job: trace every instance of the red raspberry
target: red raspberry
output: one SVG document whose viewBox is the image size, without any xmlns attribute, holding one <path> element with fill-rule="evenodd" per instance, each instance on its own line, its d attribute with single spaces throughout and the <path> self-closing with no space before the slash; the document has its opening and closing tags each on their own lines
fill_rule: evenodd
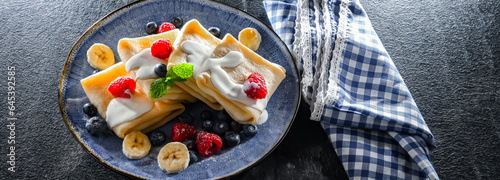
<svg viewBox="0 0 500 180">
<path fill-rule="evenodd" d="M 160 59 L 164 59 L 168 58 L 173 50 L 173 49 L 172 45 L 170 41 L 166 39 L 159 39 L 152 43 L 151 48 L 151 52 L 152 56 L 156 57 Z"/>
<path fill-rule="evenodd" d="M 256 72 L 254 72 L 248 77 L 247 81 L 244 82 L 244 86 L 243 88 L 248 97 L 254 99 L 264 99 L 266 96 L 268 92 L 267 93 L 267 88 L 266 83 L 262 75 Z"/>
<path fill-rule="evenodd" d="M 108 87 L 108 91 L 113 95 L 117 97 L 128 98 L 129 98 L 134 94 L 136 86 L 136 82 L 131 78 L 126 76 L 122 76 L 117 78 L 110 83 Z M 128 93 L 127 91 L 128 89 Z"/>
<path fill-rule="evenodd" d="M 158 29 L 158 34 L 161 33 L 166 32 L 177 28 L 172 24 L 167 22 L 163 22 L 165 23 L 162 23 Z"/>
<path fill-rule="evenodd" d="M 220 151 L 220 150 L 222 146 L 223 145 L 222 140 L 218 135 L 206 132 L 207 131 L 200 131 L 197 133 L 196 142 L 197 148 L 199 153 L 204 156 L 210 156 Z"/>
<path fill-rule="evenodd" d="M 172 130 L 172 140 L 176 142 L 182 142 L 188 139 L 194 139 L 196 136 L 196 131 L 195 127 L 192 126 L 184 123 L 175 123 Z"/>
</svg>

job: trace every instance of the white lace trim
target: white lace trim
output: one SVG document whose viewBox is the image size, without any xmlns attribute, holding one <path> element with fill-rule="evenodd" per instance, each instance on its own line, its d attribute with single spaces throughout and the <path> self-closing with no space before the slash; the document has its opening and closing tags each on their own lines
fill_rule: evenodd
<svg viewBox="0 0 500 180">
<path fill-rule="evenodd" d="M 323 64 L 321 68 L 321 76 L 320 76 L 318 89 L 316 94 L 316 98 L 311 116 L 311 120 L 319 121 L 322 115 L 325 103 L 326 104 L 331 106 L 337 97 L 337 79 L 339 71 L 339 65 L 342 55 L 342 53 L 345 48 L 345 43 L 347 27 L 347 18 L 349 10 L 348 9 L 349 0 L 342 0 L 340 7 L 338 28 L 336 37 L 335 41 L 335 45 L 332 58 L 330 60 L 331 39 L 332 34 L 330 14 L 327 2 L 324 2 L 324 8 L 325 25 L 326 35 L 327 35 L 324 49 L 325 54 L 321 60 Z M 328 82 L 325 82 L 325 78 L 327 74 L 326 69 L 331 61 L 329 72 Z M 324 92 L 325 88 L 328 91 Z"/>
<path fill-rule="evenodd" d="M 337 91 L 338 87 L 337 82 L 339 74 L 340 68 L 339 66 L 341 59 L 343 56 L 342 54 L 346 46 L 345 40 L 348 38 L 347 35 L 348 28 L 347 24 L 348 18 L 347 18 L 349 10 L 348 8 L 349 2 L 348 1 L 342 1 L 340 8 L 340 15 L 338 27 L 337 38 L 335 44 L 335 48 L 333 52 L 334 56 L 332 61 L 335 65 L 331 66 L 330 73 L 329 81 L 326 100 L 325 105 L 332 105 L 338 97 Z"/>
<path fill-rule="evenodd" d="M 332 41 L 332 36 L 333 32 L 330 12 L 328 6 L 328 1 L 323 1 L 323 17 L 325 26 L 324 31 L 325 29 L 325 42 L 323 48 L 323 53 L 320 58 L 318 58 L 317 62 L 318 68 L 316 74 L 318 81 L 316 81 L 315 90 L 314 95 L 315 93 L 314 103 L 312 106 L 311 115 L 310 119 L 315 120 L 319 120 L 322 114 L 323 108 L 323 103 L 324 91 L 324 87 L 326 83 L 325 80 L 327 69 L 330 64 L 329 60 L 331 56 L 331 50 L 330 52 Z"/>
<path fill-rule="evenodd" d="M 296 18 L 295 23 L 296 23 L 294 29 L 294 39 L 292 51 L 292 54 L 295 58 L 296 64 L 299 69 L 302 67 L 302 61 L 301 63 L 302 58 L 299 55 L 299 50 L 298 46 L 300 43 L 300 36 L 301 28 L 300 30 L 301 18 L 298 17 L 300 17 L 302 13 L 300 8 L 299 8 L 301 5 L 301 1 L 298 1 L 297 4 Z"/>
<path fill-rule="evenodd" d="M 297 10 L 297 17 L 298 23 L 295 27 L 296 32 L 294 36 L 295 38 L 293 49 L 296 59 L 302 58 L 302 64 L 303 70 L 301 83 L 302 85 L 302 93 L 307 101 L 309 99 L 307 91 L 308 87 L 310 87 L 313 81 L 312 76 L 313 76 L 312 69 L 312 59 L 311 36 L 309 18 L 309 2 L 306 0 L 299 0 L 297 4 L 298 9 Z"/>
<path fill-rule="evenodd" d="M 321 60 L 323 56 L 322 51 L 324 52 L 323 47 L 324 47 L 323 38 L 320 36 L 325 33 L 326 34 L 323 27 L 320 23 L 320 13 L 321 9 L 317 0 L 314 0 L 314 5 L 315 15 L 316 19 L 315 20 L 317 36 L 316 38 L 317 40 L 317 46 L 316 57 L 315 66 L 316 72 L 321 68 Z M 314 81 L 312 88 L 313 90 L 311 97 L 311 102 L 315 102 L 316 100 L 316 96 L 312 96 L 317 93 L 318 81 Z M 315 80 L 319 79 L 319 74 L 321 73 L 316 73 L 315 73 L 313 78 Z M 310 106 L 311 113 L 314 109 L 314 106 Z"/>
</svg>

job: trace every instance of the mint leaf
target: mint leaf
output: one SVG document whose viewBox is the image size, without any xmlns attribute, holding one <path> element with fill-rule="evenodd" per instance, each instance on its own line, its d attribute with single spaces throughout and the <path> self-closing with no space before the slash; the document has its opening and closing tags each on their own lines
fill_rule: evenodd
<svg viewBox="0 0 500 180">
<path fill-rule="evenodd" d="M 152 98 L 159 98 L 166 94 L 168 86 L 167 88 L 166 78 L 159 78 L 151 83 L 150 89 L 150 93 Z"/>
<path fill-rule="evenodd" d="M 167 73 L 167 77 L 170 77 L 173 81 L 180 82 L 187 81 L 185 80 L 192 76 L 193 72 L 193 65 L 185 63 L 183 64 L 179 64 L 175 66 L 172 67 Z"/>
<path fill-rule="evenodd" d="M 171 79 L 167 79 L 165 82 L 166 82 L 168 86 L 173 87 L 174 87 L 174 83 L 176 82 Z"/>
<path fill-rule="evenodd" d="M 150 93 L 152 98 L 159 98 L 166 94 L 168 86 L 173 87 L 175 82 L 183 82 L 187 80 L 188 78 L 192 76 L 193 72 L 193 65 L 185 63 L 184 64 L 180 64 L 172 67 L 167 73 L 166 78 L 160 78 L 152 82 L 150 88 Z"/>
</svg>

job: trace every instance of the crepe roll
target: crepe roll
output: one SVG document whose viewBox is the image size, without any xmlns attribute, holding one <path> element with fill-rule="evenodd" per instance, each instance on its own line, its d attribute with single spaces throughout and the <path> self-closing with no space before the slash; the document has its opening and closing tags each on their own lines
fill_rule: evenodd
<svg viewBox="0 0 500 180">
<path fill-rule="evenodd" d="M 183 112 L 186 108 L 180 103 L 168 103 L 160 101 L 150 101 L 146 94 L 144 94 L 138 87 L 130 98 L 118 98 L 112 95 L 108 90 L 109 84 L 118 77 L 123 76 L 130 76 L 130 74 L 126 72 L 123 62 L 120 62 L 106 69 L 81 80 L 81 84 L 86 94 L 90 101 L 97 109 L 100 115 L 107 121 L 108 125 L 120 138 L 124 138 L 127 133 L 136 130 L 146 133 L 161 126 Z"/>
<path fill-rule="evenodd" d="M 181 49 L 181 43 L 187 40 L 197 42 L 211 49 L 215 48 L 221 41 L 221 40 L 214 36 L 203 27 L 198 21 L 193 19 L 185 23 L 179 33 L 173 45 L 174 50 L 171 54 L 167 66 L 168 69 L 176 65 L 184 63 L 192 63 L 188 61 L 188 54 Z M 202 101 L 212 108 L 216 110 L 222 110 L 223 108 L 217 100 L 212 96 L 206 93 L 204 89 L 199 88 L 194 77 L 189 77 L 186 82 L 175 83 L 175 85 L 180 87 L 198 99 Z"/>
<path fill-rule="evenodd" d="M 190 103 L 195 102 L 197 99 L 189 93 L 178 87 L 168 87 L 167 90 L 168 93 L 159 98 L 152 98 L 150 92 L 150 87 L 152 82 L 159 78 L 154 72 L 154 66 L 160 63 L 166 64 L 169 59 L 159 59 L 151 55 L 150 48 L 151 44 L 157 40 L 162 39 L 166 39 L 173 43 L 177 37 L 179 30 L 175 29 L 164 33 L 140 37 L 134 38 L 124 38 L 120 40 L 117 47 L 119 56 L 126 66 L 127 71 L 133 79 L 137 82 L 140 87 L 140 89 L 150 100 L 157 101 L 164 101 L 168 103 L 173 103 L 177 102 Z"/>
<path fill-rule="evenodd" d="M 231 117 L 240 123 L 245 124 L 253 124 L 257 122 L 262 112 L 264 111 L 268 101 L 286 75 L 285 69 L 279 65 L 271 62 L 258 55 L 253 51 L 242 44 L 228 33 L 219 45 L 217 45 L 210 56 L 203 65 L 200 70 L 208 70 L 199 73 L 196 77 L 197 86 L 205 92 L 214 98 L 221 104 Z M 264 77 L 268 91 L 267 96 L 263 99 L 251 99 L 244 93 L 242 87 L 248 76 L 255 72 L 260 74 Z M 181 47 L 184 49 L 189 48 L 190 45 L 186 43 Z M 201 46 L 199 44 L 193 43 L 191 47 Z"/>
</svg>

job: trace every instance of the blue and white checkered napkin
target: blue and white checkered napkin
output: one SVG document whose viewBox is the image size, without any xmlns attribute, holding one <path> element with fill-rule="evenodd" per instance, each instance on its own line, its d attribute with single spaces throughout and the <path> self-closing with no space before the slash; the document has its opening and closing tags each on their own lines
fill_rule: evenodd
<svg viewBox="0 0 500 180">
<path fill-rule="evenodd" d="M 291 50 L 302 74 L 302 93 L 304 98 L 311 106 L 311 119 L 319 121 L 325 130 L 350 179 L 440 179 L 432 165 L 431 152 L 435 147 L 435 141 L 400 74 L 380 41 L 360 3 L 356 0 L 263 0 L 266 11 L 274 29 Z"/>
</svg>

